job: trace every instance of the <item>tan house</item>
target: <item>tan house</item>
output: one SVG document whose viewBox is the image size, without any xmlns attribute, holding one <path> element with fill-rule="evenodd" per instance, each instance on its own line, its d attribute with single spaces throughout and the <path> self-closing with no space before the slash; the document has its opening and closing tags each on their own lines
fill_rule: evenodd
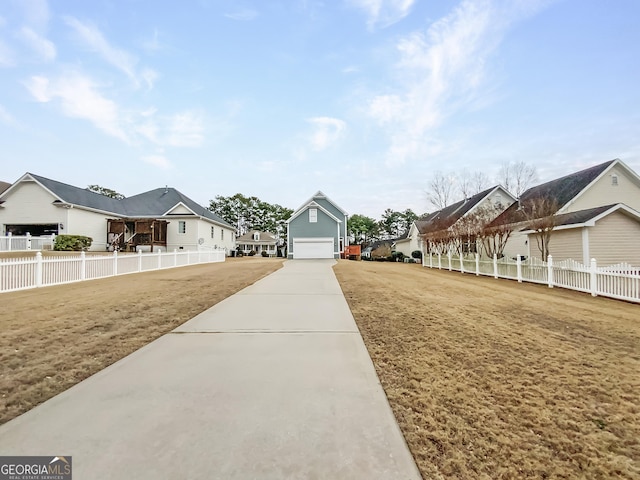
<svg viewBox="0 0 640 480">
<path fill-rule="evenodd" d="M 117 248 L 121 250 L 196 250 L 200 248 L 224 248 L 229 252 L 235 249 L 235 229 L 217 215 L 198 204 L 174 188 L 166 187 L 153 190 L 123 199 L 115 199 L 80 188 L 30 173 L 26 173 L 0 195 L 0 226 L 3 235 L 9 234 L 19 236 L 28 233 L 33 236 L 67 234 L 88 236 L 93 239 L 90 250 L 103 251 Z"/>
<path fill-rule="evenodd" d="M 522 194 L 521 198 L 492 222 L 490 226 L 513 225 L 513 231 L 504 249 L 504 255 L 511 258 L 520 255 L 542 257 L 537 245 L 542 235 L 530 229 L 531 207 L 538 199 L 544 199 L 554 209 L 549 247 L 549 252 L 555 260 L 572 259 L 586 264 L 594 257 L 600 266 L 624 262 L 640 265 L 640 177 L 618 158 L 531 188 Z"/>
<path fill-rule="evenodd" d="M 277 239 L 273 234 L 256 230 L 252 230 L 241 236 L 236 238 L 237 249 L 247 256 L 253 250 L 254 254 L 261 255 L 263 251 L 269 256 L 277 256 Z"/>
<path fill-rule="evenodd" d="M 411 252 L 418 249 L 424 252 L 437 252 L 444 253 L 458 249 L 475 251 L 475 239 L 471 234 L 466 238 L 465 245 L 455 241 L 454 238 L 460 239 L 459 230 L 463 229 L 466 223 L 472 219 L 488 223 L 515 202 L 515 197 L 501 186 L 497 185 L 421 218 L 415 221 L 409 231 L 406 242 L 396 242 L 396 251 L 401 251 L 406 254 L 404 249 Z M 399 250 L 398 243 L 402 249 L 404 250 Z"/>
</svg>

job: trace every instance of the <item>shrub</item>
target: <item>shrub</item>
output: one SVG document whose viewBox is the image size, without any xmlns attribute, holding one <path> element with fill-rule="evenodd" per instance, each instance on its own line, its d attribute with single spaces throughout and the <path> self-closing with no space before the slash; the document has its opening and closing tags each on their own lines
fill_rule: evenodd
<svg viewBox="0 0 640 480">
<path fill-rule="evenodd" d="M 422 253 L 420 250 L 416 250 L 411 253 L 412 258 L 417 259 L 421 259 L 422 257 Z"/>
<path fill-rule="evenodd" d="M 256 251 L 252 250 L 247 254 L 250 256 L 254 256 L 256 253 Z"/>
<path fill-rule="evenodd" d="M 91 246 L 92 242 L 92 238 L 86 236 L 76 235 L 58 235 L 55 239 L 54 246 L 54 250 L 59 251 L 78 251 L 87 250 Z"/>
<path fill-rule="evenodd" d="M 402 262 L 404 261 L 405 255 L 401 252 L 393 252 L 391 258 L 392 256 L 391 261 Z"/>
<path fill-rule="evenodd" d="M 268 255 L 268 253 L 267 252 L 263 250 L 261 253 L 262 258 L 263 257 L 267 257 Z"/>
</svg>

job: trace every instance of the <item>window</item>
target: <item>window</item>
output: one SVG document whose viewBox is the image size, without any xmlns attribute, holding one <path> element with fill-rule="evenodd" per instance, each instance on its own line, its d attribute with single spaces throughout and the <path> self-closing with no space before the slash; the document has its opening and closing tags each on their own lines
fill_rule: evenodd
<svg viewBox="0 0 640 480">
<path fill-rule="evenodd" d="M 317 210 L 316 208 L 312 208 L 310 209 L 309 210 L 309 222 L 312 223 L 317 223 Z"/>
<path fill-rule="evenodd" d="M 616 174 L 612 174 L 614 175 L 611 175 L 611 182 L 612 186 L 618 186 L 618 176 Z"/>
<path fill-rule="evenodd" d="M 260 239 L 260 233 L 258 232 L 254 232 L 253 236 L 253 240 L 255 241 L 259 241 Z"/>
<path fill-rule="evenodd" d="M 502 195 L 499 193 L 497 193 L 494 198 L 496 207 L 498 208 L 502 208 Z"/>
<path fill-rule="evenodd" d="M 213 226 L 211 226 L 211 238 L 214 239 L 215 231 L 215 227 Z"/>
<path fill-rule="evenodd" d="M 186 232 L 186 221 L 179 221 L 178 224 L 178 233 L 181 234 L 185 234 Z"/>
<path fill-rule="evenodd" d="M 221 240 L 224 240 L 224 229 L 221 229 Z"/>
</svg>

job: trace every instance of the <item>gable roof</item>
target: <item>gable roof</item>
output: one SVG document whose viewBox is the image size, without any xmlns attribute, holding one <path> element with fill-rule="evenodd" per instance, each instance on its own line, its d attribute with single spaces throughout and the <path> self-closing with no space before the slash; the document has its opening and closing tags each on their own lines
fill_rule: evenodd
<svg viewBox="0 0 640 480">
<path fill-rule="evenodd" d="M 556 204 L 559 212 L 572 200 L 578 196 L 583 192 L 596 180 L 615 164 L 621 164 L 620 160 L 614 159 L 603 163 L 530 188 L 523 193 L 518 202 L 514 203 L 497 217 L 489 226 L 503 225 L 511 223 L 518 223 L 526 220 L 525 211 L 520 207 L 535 199 L 544 198 Z"/>
<path fill-rule="evenodd" d="M 302 204 L 299 208 L 294 211 L 292 218 L 300 210 L 305 209 L 311 202 L 315 203 L 315 199 L 324 199 L 326 200 L 342 213 L 347 216 L 347 213 L 332 200 L 321 191 L 319 189 L 312 197 Z"/>
<path fill-rule="evenodd" d="M 82 206 L 105 212 L 113 213 L 124 214 L 124 209 L 121 201 L 116 199 L 87 190 L 44 177 L 30 173 L 27 173 L 17 181 L 14 186 L 25 180 L 33 179 L 47 190 L 61 203 Z"/>
<path fill-rule="evenodd" d="M 640 222 L 640 213 L 629 207 L 621 203 L 617 203 L 578 211 L 565 214 L 560 214 L 555 216 L 555 225 L 554 230 L 558 230 L 588 226 L 594 226 L 597 221 L 617 211 L 618 211 Z M 526 227 L 522 232 L 530 233 L 534 232 Z"/>
<path fill-rule="evenodd" d="M 232 228 L 234 228 L 216 214 L 198 204 L 174 188 L 168 187 L 164 188 L 159 188 L 126 198 L 121 201 L 125 204 L 126 215 L 130 217 L 161 216 L 171 215 L 169 212 L 178 205 L 182 204 L 195 215 L 205 218 Z"/>
<path fill-rule="evenodd" d="M 320 205 L 315 202 L 316 201 L 312 201 L 304 205 L 294 212 L 290 218 L 285 223 L 289 223 L 300 215 L 305 211 L 310 208 L 316 208 L 320 210 L 334 220 L 339 223 L 343 223 L 344 222 L 333 215 L 333 214 Z"/>
<path fill-rule="evenodd" d="M 244 243 L 242 242 L 251 243 L 276 243 L 276 239 L 274 235 L 268 232 L 264 232 L 256 230 L 251 230 L 243 235 L 236 238 L 236 243 Z M 254 240 L 254 236 L 255 232 L 259 234 L 259 240 Z"/>
<path fill-rule="evenodd" d="M 481 202 L 497 190 L 500 189 L 510 195 L 513 200 L 515 200 L 508 191 L 499 185 L 490 188 L 476 194 L 468 198 L 455 203 L 415 221 L 416 226 L 420 234 L 428 233 L 447 229 L 457 222 L 458 220 L 478 206 Z"/>
<path fill-rule="evenodd" d="M 119 200 L 87 190 L 34 174 L 26 173 L 6 191 L 2 193 L 2 197 L 22 181 L 33 180 L 38 183 L 56 198 L 54 203 L 74 205 L 124 217 L 162 217 L 173 208 L 181 203 L 198 216 L 203 217 L 230 228 L 234 228 L 216 214 L 198 204 L 174 188 L 160 188 Z"/>
</svg>

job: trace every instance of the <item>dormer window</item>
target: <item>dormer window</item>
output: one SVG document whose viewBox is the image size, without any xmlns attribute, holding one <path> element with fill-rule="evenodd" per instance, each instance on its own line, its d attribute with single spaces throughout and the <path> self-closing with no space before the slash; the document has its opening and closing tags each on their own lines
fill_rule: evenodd
<svg viewBox="0 0 640 480">
<path fill-rule="evenodd" d="M 317 209 L 315 208 L 310 208 L 309 211 L 309 222 L 312 223 L 317 223 Z"/>
<path fill-rule="evenodd" d="M 612 175 L 611 176 L 611 182 L 612 186 L 618 186 L 618 175 L 614 174 Z"/>
<path fill-rule="evenodd" d="M 254 232 L 253 236 L 253 240 L 255 241 L 259 241 L 260 239 L 260 233 L 258 232 Z"/>
<path fill-rule="evenodd" d="M 502 208 L 502 195 L 499 193 L 497 193 L 494 198 L 496 207 L 498 208 Z"/>
</svg>

